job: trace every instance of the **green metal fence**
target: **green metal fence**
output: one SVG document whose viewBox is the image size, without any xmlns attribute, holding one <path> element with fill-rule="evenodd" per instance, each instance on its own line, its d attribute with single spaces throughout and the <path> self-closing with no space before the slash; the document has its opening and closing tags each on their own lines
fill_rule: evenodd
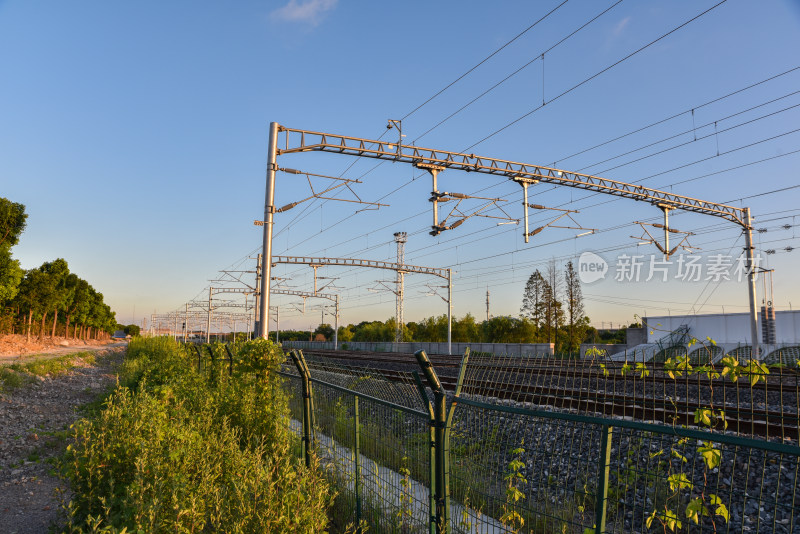
<svg viewBox="0 0 800 534">
<path fill-rule="evenodd" d="M 590 409 L 567 402 L 554 406 L 529 392 L 535 359 L 464 355 L 455 387 L 446 391 L 424 352 L 417 352 L 418 372 L 348 367 L 294 351 L 281 372 L 293 397 L 290 404 L 295 431 L 301 436 L 308 461 L 319 461 L 338 490 L 333 522 L 339 529 L 365 527 L 372 532 L 536 533 L 669 532 L 800 532 L 800 454 L 795 431 L 770 433 L 767 440 L 728 430 L 719 403 L 694 412 L 699 421 L 649 422 L 637 417 L 615 416 L 616 410 L 600 406 L 617 400 L 606 396 L 596 398 Z M 636 397 L 641 405 L 680 404 L 677 399 L 658 398 L 654 387 L 650 396 Z M 797 421 L 794 412 L 786 420 Z M 797 406 L 797 399 L 785 405 Z"/>
</svg>

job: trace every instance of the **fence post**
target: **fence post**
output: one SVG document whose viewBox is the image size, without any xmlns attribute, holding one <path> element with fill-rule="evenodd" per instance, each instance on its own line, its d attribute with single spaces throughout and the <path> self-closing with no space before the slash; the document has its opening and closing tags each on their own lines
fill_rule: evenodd
<svg viewBox="0 0 800 534">
<path fill-rule="evenodd" d="M 457 397 L 455 397 L 448 411 L 445 391 L 439 380 L 425 351 L 419 350 L 414 354 L 434 394 L 433 411 L 433 420 L 435 481 L 431 483 L 435 489 L 435 496 L 436 510 L 435 525 L 437 534 L 445 534 L 450 531 L 450 453 L 449 446 L 452 420 L 457 403 Z M 459 395 L 463 381 L 469 354 L 468 349 L 463 357 L 455 394 Z"/>
<path fill-rule="evenodd" d="M 361 534 L 362 531 L 361 526 L 362 511 L 361 494 L 361 476 L 360 453 L 360 432 L 359 399 L 358 395 L 354 395 L 354 462 L 355 478 L 354 487 L 356 502 L 356 533 Z"/>
<path fill-rule="evenodd" d="M 435 435 L 435 421 L 434 412 L 418 372 L 414 370 L 412 373 L 422 400 L 428 411 L 429 415 L 429 479 L 430 483 L 429 494 L 429 534 L 436 534 L 437 528 L 436 502 L 435 491 L 436 484 Z"/>
<path fill-rule="evenodd" d="M 198 356 L 197 369 L 199 373 L 201 370 L 201 349 L 202 348 L 197 345 L 193 345 L 197 353 Z"/>
<path fill-rule="evenodd" d="M 596 513 L 595 520 L 595 534 L 602 534 L 606 528 L 608 491 L 612 434 L 612 427 L 609 425 L 603 425 L 601 431 L 600 453 L 599 457 L 598 474 L 598 478 L 595 508 Z"/>
<path fill-rule="evenodd" d="M 233 356 L 231 351 L 230 350 L 228 345 L 226 343 L 225 348 L 227 353 L 229 357 L 229 376 L 232 376 L 233 372 Z"/>
<path fill-rule="evenodd" d="M 290 354 L 301 377 L 302 385 L 303 407 L 303 449 L 306 467 L 310 467 L 312 463 L 312 435 L 313 421 L 310 376 L 309 370 L 304 359 L 301 351 L 297 350 L 292 350 Z"/>
</svg>

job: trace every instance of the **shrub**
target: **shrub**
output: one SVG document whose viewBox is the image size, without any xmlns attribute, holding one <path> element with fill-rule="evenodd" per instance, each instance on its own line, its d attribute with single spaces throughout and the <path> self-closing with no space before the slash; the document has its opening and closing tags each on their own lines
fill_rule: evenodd
<svg viewBox="0 0 800 534">
<path fill-rule="evenodd" d="M 232 378 L 221 372 L 212 385 L 209 366 L 200 374 L 192 364 L 188 354 L 170 339 L 133 339 L 121 381 L 132 387 L 120 386 L 110 397 L 105 408 L 96 418 L 80 420 L 74 427 L 74 439 L 65 458 L 65 468 L 75 494 L 68 508 L 69 529 L 73 532 L 95 531 L 102 527 L 149 532 L 321 532 L 327 528 L 327 511 L 331 499 L 329 488 L 316 467 L 306 468 L 291 451 L 295 438 L 288 430 L 288 405 L 273 371 L 279 360 L 273 345 L 261 340 L 245 348 L 251 359 L 260 362 L 262 374 L 237 372 Z"/>
</svg>

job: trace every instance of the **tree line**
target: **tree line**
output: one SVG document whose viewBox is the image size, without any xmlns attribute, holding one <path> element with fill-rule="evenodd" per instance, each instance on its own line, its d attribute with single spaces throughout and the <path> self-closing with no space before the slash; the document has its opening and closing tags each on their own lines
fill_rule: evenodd
<svg viewBox="0 0 800 534">
<path fill-rule="evenodd" d="M 453 317 L 451 337 L 453 342 L 479 343 L 554 343 L 556 353 L 577 353 L 581 343 L 625 343 L 625 329 L 613 330 L 598 330 L 591 326 L 585 312 L 580 280 L 571 260 L 560 271 L 553 262 L 542 272 L 538 269 L 531 274 L 523 290 L 519 316 L 496 316 L 479 322 L 469 313 L 460 318 Z M 339 327 L 338 337 L 339 343 L 351 341 L 386 342 L 395 340 L 396 321 L 393 317 L 383 321 L 366 321 Z M 403 342 L 447 342 L 447 316 L 443 314 L 403 325 Z M 322 324 L 314 331 L 281 331 L 280 340 L 332 339 L 334 328 L 328 324 Z"/>
<path fill-rule="evenodd" d="M 12 255 L 11 248 L 18 243 L 27 223 L 25 205 L 0 197 L 0 333 L 24 333 L 29 341 L 33 335 L 42 341 L 46 335 L 53 338 L 59 335 L 76 339 L 96 339 L 107 338 L 117 326 L 115 314 L 103 300 L 103 295 L 76 274 L 70 272 L 67 262 L 61 258 L 47 262 L 36 268 L 24 270 Z"/>
</svg>

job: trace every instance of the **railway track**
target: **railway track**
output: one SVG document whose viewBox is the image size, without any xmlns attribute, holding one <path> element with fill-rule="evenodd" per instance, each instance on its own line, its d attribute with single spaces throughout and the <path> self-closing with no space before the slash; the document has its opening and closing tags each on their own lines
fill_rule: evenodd
<svg viewBox="0 0 800 534">
<path fill-rule="evenodd" d="M 673 425 L 695 426 L 695 410 L 702 409 L 724 410 L 728 431 L 765 438 L 800 439 L 800 386 L 797 372 L 782 372 L 775 381 L 761 381 L 753 387 L 748 381 L 713 380 L 699 376 L 670 378 L 660 364 L 648 364 L 649 375 L 644 377 L 632 370 L 622 375 L 622 365 L 607 365 L 604 370 L 595 362 L 577 360 L 560 362 L 546 361 L 541 366 L 521 365 L 498 365 L 486 364 L 477 358 L 470 364 L 472 373 L 484 373 L 492 378 L 487 380 L 469 379 L 462 390 L 463 394 L 478 395 L 589 415 L 622 417 Z M 408 372 L 419 369 L 413 354 L 308 350 L 304 355 L 350 366 L 363 366 L 387 380 L 409 382 Z M 429 355 L 445 390 L 454 391 L 456 384 L 456 375 L 462 356 Z"/>
</svg>

